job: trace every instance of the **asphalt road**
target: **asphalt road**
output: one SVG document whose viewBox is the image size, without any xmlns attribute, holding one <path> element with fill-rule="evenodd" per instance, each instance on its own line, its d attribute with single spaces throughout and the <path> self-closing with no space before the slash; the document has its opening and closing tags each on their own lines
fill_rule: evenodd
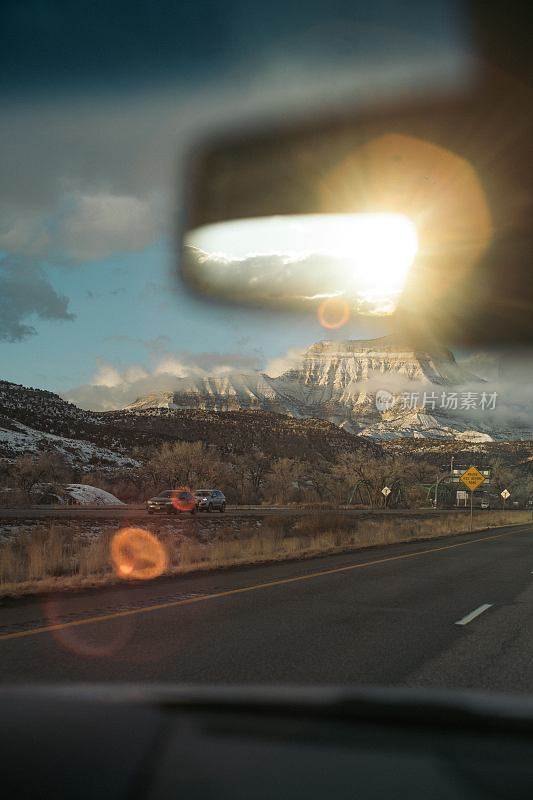
<svg viewBox="0 0 533 800">
<path fill-rule="evenodd" d="M 130 519 L 139 518 L 152 519 L 143 506 L 139 505 L 126 506 L 92 507 L 82 506 L 32 507 L 0 508 L 0 520 L 69 519 L 107 519 L 111 518 Z M 345 508 L 317 508 L 277 507 L 254 506 L 246 507 L 236 507 L 228 506 L 225 516 L 243 517 L 276 514 L 300 515 L 342 513 L 357 515 L 372 513 L 367 509 Z M 396 515 L 421 516 L 462 512 L 468 513 L 469 509 L 458 508 L 433 510 L 429 509 L 381 509 L 376 509 L 376 513 Z M 200 512 L 200 517 L 225 518 L 216 511 L 211 514 Z M 180 519 L 190 519 L 192 515 L 185 513 L 180 515 Z M 166 517 L 166 514 L 157 514 L 155 518 Z"/>
<path fill-rule="evenodd" d="M 423 542 L 404 544 L 309 560 L 170 579 L 22 602 L 3 602 L 0 606 L 0 677 L 3 682 L 38 681 L 142 681 L 210 683 L 334 683 L 468 688 L 533 693 L 533 524 Z"/>
</svg>

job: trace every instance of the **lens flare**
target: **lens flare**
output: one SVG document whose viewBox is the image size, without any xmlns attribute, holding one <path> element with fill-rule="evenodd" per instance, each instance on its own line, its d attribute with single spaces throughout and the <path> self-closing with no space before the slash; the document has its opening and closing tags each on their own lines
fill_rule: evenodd
<svg viewBox="0 0 533 800">
<path fill-rule="evenodd" d="M 167 567 L 168 561 L 166 550 L 161 542 L 155 535 L 144 529 L 130 527 L 118 531 L 113 538 L 111 544 L 111 558 L 116 574 L 125 579 L 137 579 L 146 580 L 155 578 L 162 574 Z"/>
<path fill-rule="evenodd" d="M 318 308 L 318 320 L 323 327 L 331 330 L 340 328 L 347 323 L 350 317 L 350 307 L 346 300 L 340 297 L 330 297 L 321 302 Z"/>
<path fill-rule="evenodd" d="M 176 510 L 182 512 L 192 512 L 195 508 L 195 498 L 191 491 L 188 487 L 180 487 L 173 491 L 171 498 L 171 502 Z"/>
<path fill-rule="evenodd" d="M 60 596 L 47 599 L 43 605 L 45 615 L 49 624 L 55 628 L 51 632 L 56 644 L 64 650 L 83 658 L 104 659 L 123 657 L 118 655 L 125 650 L 135 631 L 136 624 L 135 617 L 120 617 L 108 621 L 104 624 L 83 624 L 77 625 L 75 619 L 72 625 L 72 610 L 65 598 Z M 131 600 L 126 596 L 121 594 L 115 596 L 115 601 L 118 606 L 127 604 Z M 80 615 L 82 622 L 84 617 Z"/>
<path fill-rule="evenodd" d="M 385 294 L 396 274 L 398 281 L 393 298 L 395 306 L 401 301 L 402 307 L 416 314 L 429 307 L 440 313 L 442 301 L 448 314 L 461 316 L 461 308 L 445 306 L 453 288 L 466 295 L 482 293 L 484 287 L 477 284 L 475 292 L 465 292 L 473 269 L 487 250 L 494 236 L 491 212 L 481 179 L 468 160 L 433 142 L 398 133 L 388 133 L 374 137 L 342 159 L 322 180 L 321 196 L 325 211 L 338 214 L 348 208 L 377 215 L 397 215 L 397 225 L 388 232 L 384 229 L 377 246 L 368 247 L 368 254 L 377 256 L 367 261 L 369 268 L 362 275 L 361 292 L 367 295 L 370 306 L 377 310 L 384 307 Z M 398 214 L 412 221 L 411 235 L 406 227 L 403 236 Z M 398 271 L 397 263 L 404 266 Z"/>
</svg>

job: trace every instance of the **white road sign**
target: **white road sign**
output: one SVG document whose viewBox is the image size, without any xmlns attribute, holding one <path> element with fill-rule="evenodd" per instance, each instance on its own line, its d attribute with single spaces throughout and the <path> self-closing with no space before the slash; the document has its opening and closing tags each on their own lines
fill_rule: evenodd
<svg viewBox="0 0 533 800">
<path fill-rule="evenodd" d="M 382 494 L 386 497 L 391 493 L 391 489 L 389 487 L 385 486 L 382 490 Z"/>
<path fill-rule="evenodd" d="M 508 496 L 509 498 L 511 493 L 506 489 L 504 489 L 501 493 L 501 495 L 504 500 L 508 498 Z"/>
</svg>

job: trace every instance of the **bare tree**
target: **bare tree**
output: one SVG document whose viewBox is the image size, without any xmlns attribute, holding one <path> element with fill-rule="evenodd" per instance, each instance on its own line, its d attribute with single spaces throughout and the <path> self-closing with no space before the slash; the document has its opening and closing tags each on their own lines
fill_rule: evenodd
<svg viewBox="0 0 533 800">
<path fill-rule="evenodd" d="M 239 498 L 242 503 L 247 502 L 251 500 L 256 501 L 259 499 L 265 476 L 270 466 L 270 460 L 259 448 L 253 447 L 248 453 L 234 457 L 232 468 L 233 477 Z"/>
<path fill-rule="evenodd" d="M 296 496 L 298 489 L 298 482 L 303 470 L 301 462 L 295 459 L 287 458 L 282 458 L 275 461 L 272 465 L 266 477 L 265 486 L 265 499 L 272 502 L 279 502 L 285 504 Z"/>
<path fill-rule="evenodd" d="M 225 467 L 215 450 L 211 448 L 205 448 L 201 442 L 177 442 L 165 444 L 146 462 L 144 469 L 154 486 L 162 486 L 175 487 L 180 486 L 197 487 L 202 483 L 210 484 L 218 482 L 219 477 L 224 471 Z"/>
<path fill-rule="evenodd" d="M 70 470 L 64 459 L 59 454 L 47 452 L 37 456 L 27 455 L 20 456 L 14 461 L 12 469 L 12 477 L 16 485 L 29 500 L 34 488 L 41 483 L 57 484 L 67 482 L 70 476 Z"/>
<path fill-rule="evenodd" d="M 336 502 L 345 503 L 359 483 L 367 478 L 369 463 L 369 457 L 359 452 L 353 453 L 341 453 L 337 460 L 334 464 L 331 471 L 333 479 L 332 492 Z"/>
</svg>

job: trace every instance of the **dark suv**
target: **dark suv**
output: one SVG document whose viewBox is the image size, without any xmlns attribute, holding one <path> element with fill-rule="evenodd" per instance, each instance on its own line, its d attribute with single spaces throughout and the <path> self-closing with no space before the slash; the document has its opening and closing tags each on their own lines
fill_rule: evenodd
<svg viewBox="0 0 533 800">
<path fill-rule="evenodd" d="M 196 500 L 194 495 L 188 490 L 178 489 L 180 490 L 167 490 L 163 491 L 158 495 L 148 500 L 146 504 L 146 507 L 149 514 L 158 513 L 166 513 L 173 514 L 181 512 L 189 512 L 194 514 L 196 510 Z"/>
<path fill-rule="evenodd" d="M 211 490 L 199 490 L 195 491 L 196 507 L 199 511 L 206 511 L 211 512 L 218 509 L 222 514 L 226 508 L 226 499 L 224 495 L 220 490 L 213 489 Z"/>
</svg>

